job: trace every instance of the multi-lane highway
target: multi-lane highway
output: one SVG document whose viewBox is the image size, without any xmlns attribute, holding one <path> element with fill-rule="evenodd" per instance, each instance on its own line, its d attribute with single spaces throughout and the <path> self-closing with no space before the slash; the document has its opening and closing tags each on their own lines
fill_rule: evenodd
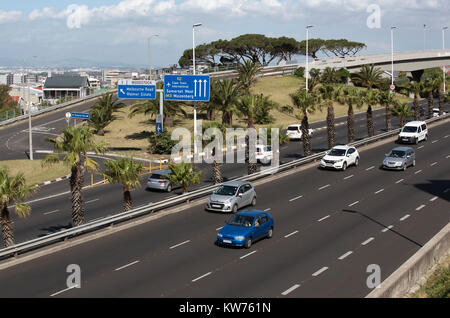
<svg viewBox="0 0 450 318">
<path fill-rule="evenodd" d="M 214 244 L 217 232 L 229 215 L 205 212 L 201 204 L 107 236 L 1 270 L 0 275 L 0 297 L 262 297 L 363 297 L 371 291 L 365 283 L 368 277 L 367 266 L 373 264 L 380 266 L 382 281 L 386 278 L 450 221 L 450 151 L 449 120 L 431 128 L 429 141 L 412 146 L 417 154 L 417 165 L 404 172 L 384 171 L 378 168 L 385 154 L 395 146 L 393 140 L 361 150 L 361 164 L 344 172 L 318 170 L 315 165 L 307 169 L 257 185 L 258 202 L 256 208 L 269 211 L 275 220 L 274 238 L 255 243 L 250 250 L 219 247 Z M 111 192 L 93 202 L 88 211 L 118 209 L 120 205 Z M 81 288 L 68 288 L 66 282 L 68 275 L 66 269 L 69 264 L 78 264 L 81 269 Z M 33 205 L 33 210 L 43 212 L 43 207 L 39 208 Z M 87 191 L 86 200 L 94 199 Z"/>
<path fill-rule="evenodd" d="M 32 210 L 31 215 L 24 219 L 13 216 L 16 243 L 21 242 L 71 227 L 71 207 L 68 180 L 64 180 L 40 188 L 29 200 Z M 87 221 L 93 220 L 122 211 L 122 187 L 118 185 L 104 185 L 90 189 L 85 189 L 84 196 Z M 175 189 L 173 193 L 166 193 L 149 191 L 145 190 L 146 175 L 142 179 L 143 188 L 132 192 L 134 207 L 157 202 L 180 193 L 180 189 Z M 63 117 L 66 110 L 44 118 L 35 119 L 35 125 L 45 127 L 56 134 L 64 128 L 65 122 Z M 316 130 L 312 139 L 313 152 L 320 152 L 327 148 L 327 138 L 325 126 L 325 122 L 318 122 L 311 125 Z M 301 142 L 292 142 L 280 148 L 280 158 L 281 164 L 299 158 L 303 155 Z M 246 164 L 223 164 L 222 169 L 225 180 L 230 179 L 246 174 Z M 337 142 L 345 144 L 347 139 L 346 117 L 336 119 L 336 134 Z M 365 113 L 356 115 L 355 133 L 357 138 L 367 137 Z M 16 157 L 18 153 L 23 153 L 27 148 L 27 133 L 22 133 L 24 140 L 12 138 L 13 142 L 8 146 L 17 145 L 16 151 L 9 154 Z M 202 163 L 199 167 L 203 172 L 203 182 L 191 188 L 194 189 L 211 184 L 211 166 Z M 376 133 L 380 133 L 384 131 L 385 124 L 384 109 L 376 110 L 374 118 Z M 48 136 L 41 133 L 38 145 L 42 145 L 40 149 L 49 149 L 50 144 L 45 140 Z M 5 131 L 14 137 L 14 132 L 21 131 L 23 123 L 9 128 Z M 78 106 L 77 111 L 86 111 L 91 105 Z M 397 118 L 393 118 L 393 127 L 399 127 L 399 122 Z M 90 178 L 86 176 L 86 184 Z"/>
</svg>

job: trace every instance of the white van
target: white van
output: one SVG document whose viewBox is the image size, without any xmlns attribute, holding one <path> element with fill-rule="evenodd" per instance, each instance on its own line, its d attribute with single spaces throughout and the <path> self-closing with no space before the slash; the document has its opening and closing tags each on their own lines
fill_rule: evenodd
<svg viewBox="0 0 450 318">
<path fill-rule="evenodd" d="M 413 143 L 418 144 L 420 141 L 425 140 L 425 142 L 428 138 L 428 133 L 427 124 L 423 121 L 413 121 L 406 124 L 405 124 L 400 133 L 398 136 L 398 142 Z"/>
</svg>

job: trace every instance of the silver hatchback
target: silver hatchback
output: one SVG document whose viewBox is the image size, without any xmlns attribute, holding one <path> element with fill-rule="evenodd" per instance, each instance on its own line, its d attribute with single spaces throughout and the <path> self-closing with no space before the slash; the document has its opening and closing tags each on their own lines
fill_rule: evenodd
<svg viewBox="0 0 450 318">
<path fill-rule="evenodd" d="M 170 174 L 170 170 L 166 169 L 168 170 L 163 170 L 152 173 L 150 176 L 147 180 L 147 188 L 150 189 L 160 190 L 170 192 L 172 191 L 172 185 L 170 181 L 168 179 L 167 175 Z"/>
<path fill-rule="evenodd" d="M 405 170 L 410 166 L 415 166 L 416 163 L 415 158 L 415 153 L 413 149 L 409 147 L 399 147 L 392 149 L 390 153 L 386 155 L 382 165 L 382 169 Z"/>
<path fill-rule="evenodd" d="M 213 193 L 208 200 L 206 206 L 206 210 L 212 211 L 223 212 L 230 212 L 235 213 L 242 207 L 250 205 L 255 206 L 256 204 L 256 194 L 255 190 L 253 186 L 250 182 L 236 181 L 230 181 L 224 183 L 215 191 Z"/>
</svg>

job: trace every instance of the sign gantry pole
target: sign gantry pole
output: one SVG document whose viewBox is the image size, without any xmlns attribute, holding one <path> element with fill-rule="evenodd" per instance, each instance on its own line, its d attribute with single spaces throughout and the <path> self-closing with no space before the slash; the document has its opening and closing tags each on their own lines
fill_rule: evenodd
<svg viewBox="0 0 450 318">
<path fill-rule="evenodd" d="M 194 116 L 194 157 L 197 153 L 197 116 L 196 101 L 194 101 L 194 110 L 193 108 Z M 193 50 L 193 75 L 196 75 L 196 68 L 195 49 L 195 27 L 198 27 L 202 25 L 202 23 L 198 23 L 193 25 L 192 30 Z"/>
</svg>

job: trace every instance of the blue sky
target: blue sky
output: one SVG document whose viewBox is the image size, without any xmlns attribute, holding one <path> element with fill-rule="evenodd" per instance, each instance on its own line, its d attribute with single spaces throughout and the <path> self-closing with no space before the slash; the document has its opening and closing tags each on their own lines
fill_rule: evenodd
<svg viewBox="0 0 450 318">
<path fill-rule="evenodd" d="M 157 33 L 160 37 L 152 39 L 152 64 L 160 67 L 177 63 L 184 49 L 192 47 L 192 24 L 201 21 L 204 25 L 196 30 L 196 44 L 208 42 L 218 39 L 228 39 L 246 33 L 259 33 L 274 37 L 287 36 L 301 40 L 305 39 L 305 24 L 315 24 L 310 36 L 324 38 L 345 38 L 366 43 L 368 48 L 362 53 L 371 54 L 390 52 L 390 25 L 397 25 L 396 38 L 396 50 L 401 51 L 423 50 L 423 24 L 427 24 L 426 37 L 426 49 L 437 49 L 442 46 L 441 29 L 443 25 L 450 25 L 450 5 L 448 0 L 307 0 L 104 0 L 76 1 L 70 0 L 36 1 L 25 0 L 3 2 L 0 11 L 0 40 L 3 45 L 0 49 L 0 58 L 18 58 L 35 55 L 57 60 L 76 58 L 98 61 L 117 62 L 147 66 L 147 36 Z M 367 19 L 371 13 L 366 10 L 371 4 L 380 7 L 380 28 L 368 28 Z M 450 48 L 450 35 L 447 41 Z"/>
</svg>

